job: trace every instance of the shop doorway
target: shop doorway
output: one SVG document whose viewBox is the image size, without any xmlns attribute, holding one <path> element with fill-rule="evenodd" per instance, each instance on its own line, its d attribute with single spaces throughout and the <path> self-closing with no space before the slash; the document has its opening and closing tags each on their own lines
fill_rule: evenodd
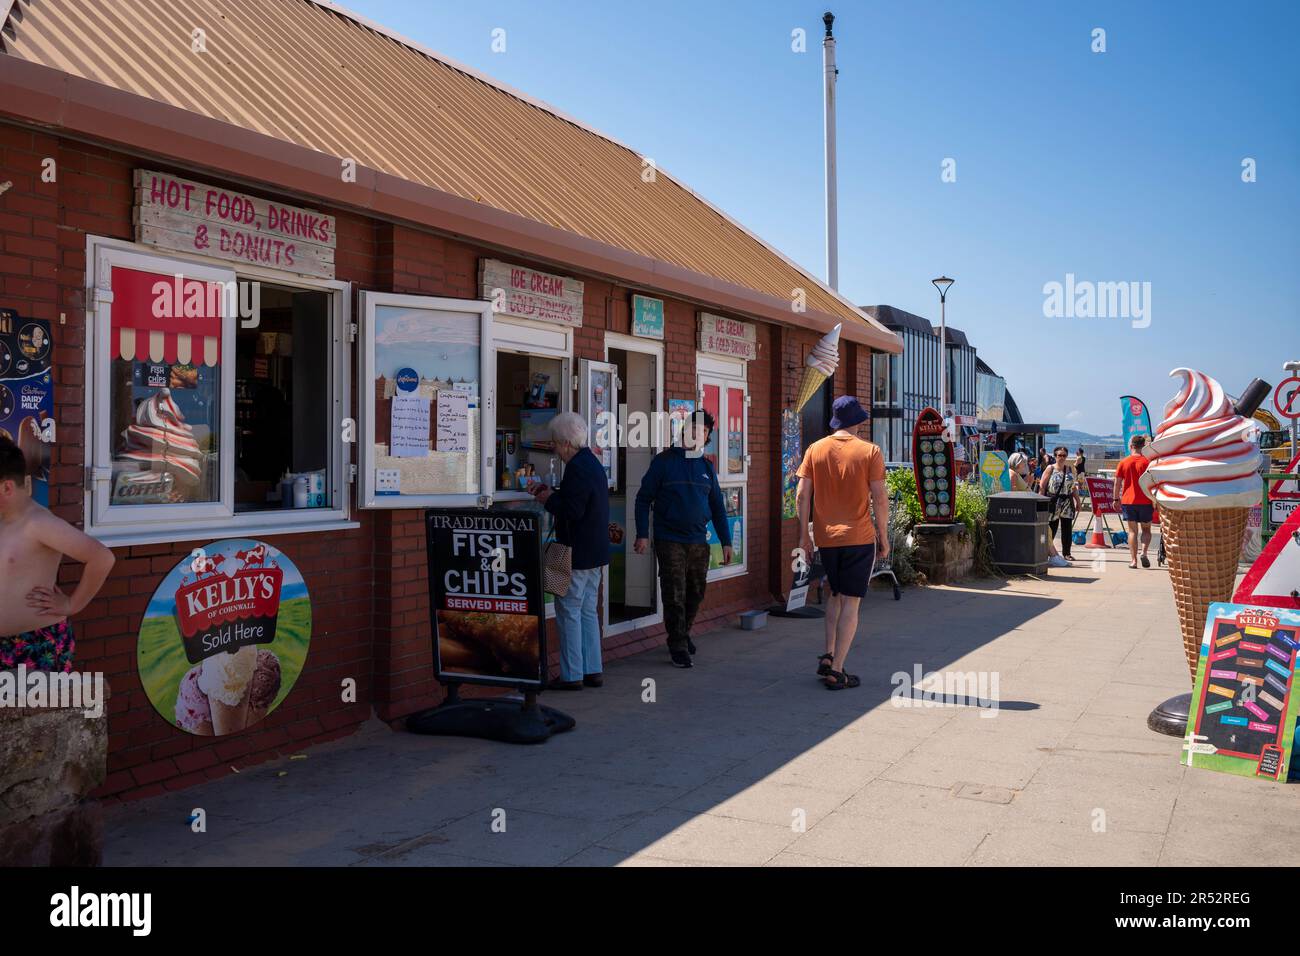
<svg viewBox="0 0 1300 956">
<path fill-rule="evenodd" d="M 635 554 L 635 499 L 643 476 L 666 440 L 662 419 L 662 349 L 657 344 L 611 336 L 607 342 L 607 361 L 617 368 L 616 406 L 622 431 L 617 449 L 617 481 L 610 493 L 611 557 L 606 585 L 606 629 L 608 634 L 632 630 L 661 621 L 656 564 L 652 548 L 643 555 Z"/>
</svg>

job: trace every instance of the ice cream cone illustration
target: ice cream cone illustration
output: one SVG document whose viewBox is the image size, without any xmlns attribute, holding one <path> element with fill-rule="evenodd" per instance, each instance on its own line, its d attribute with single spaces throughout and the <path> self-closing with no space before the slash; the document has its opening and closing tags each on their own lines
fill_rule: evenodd
<svg viewBox="0 0 1300 956">
<path fill-rule="evenodd" d="M 252 726 L 264 718 L 279 692 L 281 685 L 281 669 L 279 660 L 275 654 L 268 650 L 258 649 L 256 667 L 250 684 L 247 726 Z"/>
<path fill-rule="evenodd" d="M 208 696 L 213 732 L 217 737 L 244 730 L 248 722 L 251 685 L 257 662 L 257 648 L 249 644 L 234 652 L 222 652 L 203 660 L 197 686 Z"/>
<path fill-rule="evenodd" d="M 1170 374 L 1183 377 L 1179 391 L 1164 408 L 1164 419 L 1143 452 L 1151 462 L 1138 483 L 1158 508 L 1186 657 L 1193 679 L 1209 604 L 1231 600 L 1249 507 L 1260 502 L 1261 488 L 1258 471 L 1261 456 L 1253 439 L 1254 423 L 1236 412 L 1219 383 L 1205 374 L 1181 367 Z"/>
<path fill-rule="evenodd" d="M 839 359 L 838 343 L 842 324 L 837 324 L 832 330 L 822 337 L 806 357 L 802 380 L 793 406 L 796 411 L 801 409 L 822 386 L 836 371 Z"/>
</svg>

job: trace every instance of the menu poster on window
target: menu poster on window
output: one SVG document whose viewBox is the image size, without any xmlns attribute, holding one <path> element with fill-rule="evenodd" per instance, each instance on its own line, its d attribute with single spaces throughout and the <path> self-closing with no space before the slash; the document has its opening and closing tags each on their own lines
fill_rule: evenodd
<svg viewBox="0 0 1300 956">
<path fill-rule="evenodd" d="M 29 493 L 42 506 L 49 506 L 50 441 L 53 436 L 52 346 L 50 324 L 45 320 L 21 318 L 14 310 L 0 308 L 0 434 L 15 442 L 24 455 Z"/>
<path fill-rule="evenodd" d="M 722 487 L 722 492 L 727 521 L 731 535 L 733 552 L 733 563 L 740 563 L 743 552 L 744 523 L 743 500 L 744 489 L 740 487 Z M 722 561 L 722 544 L 710 519 L 706 527 L 706 540 L 710 547 L 710 570 L 725 567 Z"/>
<path fill-rule="evenodd" d="M 463 392 L 442 390 L 438 393 L 437 416 L 437 450 L 444 452 L 469 452 L 469 396 Z"/>
<path fill-rule="evenodd" d="M 542 513 L 498 507 L 489 509 L 427 509 L 425 513 L 429 586 L 432 615 L 436 678 L 444 684 L 460 682 L 531 689 L 539 689 L 545 678 L 545 608 L 542 583 Z"/>
<path fill-rule="evenodd" d="M 1181 763 L 1234 774 L 1285 781 L 1293 748 L 1296 722 L 1300 709 L 1296 696 L 1297 651 L 1300 647 L 1300 612 L 1279 608 L 1214 602 L 1209 609 L 1199 657 Z"/>
<path fill-rule="evenodd" d="M 476 313 L 378 304 L 374 314 L 375 371 L 373 457 L 377 495 L 479 494 L 482 464 L 478 444 L 480 411 L 474 397 L 479 394 L 480 354 L 480 316 Z M 462 422 L 454 425 L 450 412 L 435 441 L 431 432 L 442 409 L 455 409 Z"/>
<path fill-rule="evenodd" d="M 430 399 L 416 395 L 396 394 L 391 400 L 391 455 L 400 458 L 423 458 L 428 454 L 430 441 Z"/>
<path fill-rule="evenodd" d="M 197 548 L 170 570 L 155 590 L 142 618 L 137 645 L 138 673 L 147 696 L 161 717 L 178 729 L 197 736 L 227 736 L 255 726 L 286 699 L 306 663 L 312 632 L 312 605 L 302 574 L 286 555 L 267 543 L 248 539 L 225 539 Z"/>
<path fill-rule="evenodd" d="M 727 474 L 741 474 L 744 470 L 744 452 L 743 445 L 745 406 L 744 389 L 734 388 L 727 388 L 727 420 L 726 424 L 727 444 Z"/>
<path fill-rule="evenodd" d="M 682 433 L 685 425 L 690 416 L 695 410 L 696 401 L 687 399 L 668 399 L 668 410 L 670 419 L 671 437 L 670 445 L 679 447 L 682 443 Z"/>
</svg>

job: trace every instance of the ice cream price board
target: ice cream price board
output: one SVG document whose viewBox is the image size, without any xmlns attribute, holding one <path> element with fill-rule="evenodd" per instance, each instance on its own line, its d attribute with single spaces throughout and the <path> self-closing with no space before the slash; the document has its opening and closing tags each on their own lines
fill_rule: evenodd
<svg viewBox="0 0 1300 956">
<path fill-rule="evenodd" d="M 427 509 L 425 516 L 436 676 L 443 683 L 468 683 L 538 689 L 545 679 L 545 613 L 541 571 L 542 513 L 495 507 L 491 509 Z"/>
<path fill-rule="evenodd" d="M 1295 696 L 1297 653 L 1300 648 L 1300 611 L 1216 602 L 1210 606 L 1200 650 L 1182 764 L 1237 774 L 1285 781 L 1294 742 L 1296 719 L 1300 709 Z"/>
<path fill-rule="evenodd" d="M 926 408 L 919 414 L 913 433 L 913 459 L 915 480 L 924 520 L 931 523 L 952 523 L 955 503 L 954 466 L 952 446 L 943 439 L 944 421 L 935 408 Z"/>
</svg>

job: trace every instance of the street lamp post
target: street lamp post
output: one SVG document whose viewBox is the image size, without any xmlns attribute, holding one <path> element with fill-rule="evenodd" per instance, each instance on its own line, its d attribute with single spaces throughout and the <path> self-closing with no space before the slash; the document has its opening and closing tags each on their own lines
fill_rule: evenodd
<svg viewBox="0 0 1300 956">
<path fill-rule="evenodd" d="M 947 418 L 947 395 L 948 361 L 946 353 L 946 293 L 955 280 L 945 275 L 932 280 L 932 284 L 938 289 L 941 299 L 940 350 L 940 413 L 942 417 Z"/>
</svg>

